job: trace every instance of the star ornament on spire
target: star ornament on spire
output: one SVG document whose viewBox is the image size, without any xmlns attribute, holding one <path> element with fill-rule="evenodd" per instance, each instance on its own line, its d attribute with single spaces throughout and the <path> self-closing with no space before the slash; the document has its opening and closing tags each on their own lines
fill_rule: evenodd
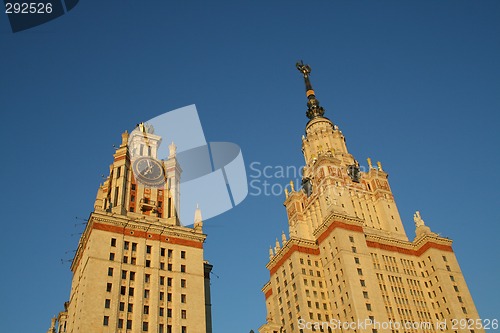
<svg viewBox="0 0 500 333">
<path fill-rule="evenodd" d="M 296 67 L 302 74 L 304 78 L 306 89 L 306 95 L 308 99 L 308 110 L 306 111 L 306 115 L 309 119 L 313 119 L 317 117 L 322 117 L 324 113 L 324 109 L 319 105 L 319 101 L 316 99 L 314 90 L 313 89 L 309 77 L 311 70 L 310 66 L 306 64 L 304 64 L 302 60 L 296 63 Z"/>
</svg>

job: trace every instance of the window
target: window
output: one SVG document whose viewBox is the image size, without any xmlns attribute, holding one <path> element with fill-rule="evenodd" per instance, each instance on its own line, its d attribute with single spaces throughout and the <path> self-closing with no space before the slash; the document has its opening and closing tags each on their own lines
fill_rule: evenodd
<svg viewBox="0 0 500 333">
<path fill-rule="evenodd" d="M 181 329 L 181 333 L 187 333 L 187 327 L 186 326 L 182 326 Z"/>
<path fill-rule="evenodd" d="M 119 311 L 124 311 L 125 303 L 124 302 L 120 302 L 119 305 Z"/>
<path fill-rule="evenodd" d="M 363 275 L 362 269 L 360 268 L 358 268 L 357 271 L 358 275 Z"/>
<path fill-rule="evenodd" d="M 109 310 L 110 306 L 111 300 L 109 299 L 105 299 L 105 308 L 108 308 Z"/>
<path fill-rule="evenodd" d="M 186 280 L 185 279 L 181 279 L 181 286 L 182 288 L 186 288 Z"/>
<path fill-rule="evenodd" d="M 122 270 L 122 276 L 121 277 L 122 279 L 126 279 L 127 277 L 127 271 L 126 270 Z"/>
<path fill-rule="evenodd" d="M 161 262 L 160 265 L 160 269 L 163 270 L 165 269 L 165 263 Z"/>
<path fill-rule="evenodd" d="M 446 269 L 449 271 L 451 271 L 451 269 L 449 265 L 446 265 Z"/>
<path fill-rule="evenodd" d="M 165 255 L 165 248 L 161 248 L 160 250 L 160 254 L 163 258 Z"/>
<path fill-rule="evenodd" d="M 169 277 L 167 279 L 167 286 L 171 287 L 172 285 L 172 279 L 173 278 Z"/>
<path fill-rule="evenodd" d="M 118 319 L 118 328 L 121 328 L 119 329 L 123 328 L 123 319 Z"/>
<path fill-rule="evenodd" d="M 132 251 L 137 251 L 137 243 L 132 243 Z"/>
<path fill-rule="evenodd" d="M 127 320 L 127 321 L 126 329 L 130 329 L 128 330 L 132 329 L 132 320 Z"/>
<path fill-rule="evenodd" d="M 143 322 L 142 329 L 144 331 L 148 331 L 148 322 Z"/>
<path fill-rule="evenodd" d="M 185 259 L 186 257 L 186 251 L 181 251 L 181 259 Z"/>
<path fill-rule="evenodd" d="M 146 252 L 147 254 L 151 254 L 152 246 L 148 245 L 146 247 Z"/>
<path fill-rule="evenodd" d="M 134 265 L 136 264 L 136 259 L 137 258 L 133 257 L 131 259 L 131 264 Z"/>
<path fill-rule="evenodd" d="M 363 295 L 365 299 L 370 298 L 368 296 L 368 292 L 364 291 L 363 290 Z"/>
<path fill-rule="evenodd" d="M 111 245 L 112 247 L 116 247 L 116 238 L 111 238 Z"/>
<path fill-rule="evenodd" d="M 167 317 L 170 318 L 172 317 L 172 309 L 168 308 L 167 309 Z"/>
<path fill-rule="evenodd" d="M 351 248 L 353 253 L 357 253 L 357 251 L 356 247 L 353 247 Z"/>
<path fill-rule="evenodd" d="M 126 241 L 124 243 L 124 249 L 127 250 L 129 249 L 129 243 L 130 242 Z"/>
<path fill-rule="evenodd" d="M 164 309 L 165 308 L 161 307 L 159 309 L 159 316 L 162 317 L 164 316 Z"/>
<path fill-rule="evenodd" d="M 181 310 L 181 317 L 182 319 L 186 319 L 187 314 L 186 311 L 187 310 Z"/>
<path fill-rule="evenodd" d="M 146 267 L 151 267 L 151 260 L 146 260 Z"/>
<path fill-rule="evenodd" d="M 129 287 L 129 296 L 134 296 L 134 288 L 133 287 Z"/>
<path fill-rule="evenodd" d="M 172 264 L 169 263 L 167 267 L 168 272 L 169 271 L 172 271 Z"/>
<path fill-rule="evenodd" d="M 150 281 L 150 279 L 151 275 L 149 274 L 145 274 L 145 281 L 144 279 L 145 283 L 149 283 Z"/>
<path fill-rule="evenodd" d="M 115 255 L 115 253 L 110 253 L 109 255 L 109 259 L 110 261 L 114 261 Z"/>
<path fill-rule="evenodd" d="M 164 292 L 160 292 L 159 297 L 160 301 L 163 301 L 164 299 Z"/>
<path fill-rule="evenodd" d="M 362 287 L 365 287 L 366 286 L 365 281 L 366 280 L 360 280 L 360 283 Z"/>
<path fill-rule="evenodd" d="M 127 309 L 128 312 L 131 313 L 133 312 L 133 304 L 129 303 Z"/>
<path fill-rule="evenodd" d="M 354 243 L 354 239 L 353 236 L 349 236 L 349 241 L 353 243 Z"/>
<path fill-rule="evenodd" d="M 360 261 L 358 257 L 355 257 L 354 259 L 356 264 L 360 264 Z"/>
<path fill-rule="evenodd" d="M 458 292 L 459 292 L 458 286 L 455 285 L 454 288 L 455 291 Z"/>
<path fill-rule="evenodd" d="M 181 303 L 186 303 L 186 294 L 181 294 Z"/>
<path fill-rule="evenodd" d="M 135 272 L 131 271 L 130 274 L 130 280 L 133 281 L 135 280 Z"/>
<path fill-rule="evenodd" d="M 128 258 L 129 257 L 125 256 L 123 258 L 123 263 L 127 264 L 128 262 Z"/>
<path fill-rule="evenodd" d="M 150 292 L 148 289 L 145 289 L 144 292 L 144 298 L 149 298 Z"/>
<path fill-rule="evenodd" d="M 108 326 L 109 322 L 109 316 L 104 316 L 103 320 L 103 324 L 104 326 Z"/>
<path fill-rule="evenodd" d="M 112 283 L 107 283 L 107 287 L 106 290 L 107 292 L 111 292 L 112 287 Z"/>
<path fill-rule="evenodd" d="M 172 300 L 172 294 L 171 293 L 167 293 L 167 302 L 171 302 Z"/>
<path fill-rule="evenodd" d="M 168 249 L 168 257 L 171 258 L 173 253 L 173 250 L 172 249 Z"/>
<path fill-rule="evenodd" d="M 181 272 L 186 272 L 186 265 L 181 265 Z"/>
<path fill-rule="evenodd" d="M 165 277 L 161 276 L 160 279 L 160 285 L 162 285 L 162 287 L 165 283 Z"/>
<path fill-rule="evenodd" d="M 454 276 L 450 275 L 450 279 L 451 281 L 455 281 Z"/>
<path fill-rule="evenodd" d="M 114 268 L 110 267 L 108 269 L 108 276 L 113 276 L 113 269 Z"/>
<path fill-rule="evenodd" d="M 132 184 L 131 186 L 131 190 L 136 190 L 136 184 Z"/>
<path fill-rule="evenodd" d="M 164 333 L 164 324 L 159 324 L 159 332 L 157 333 Z"/>
<path fill-rule="evenodd" d="M 148 305 L 144 305 L 143 312 L 145 314 L 149 314 L 149 306 Z"/>
<path fill-rule="evenodd" d="M 370 310 L 371 312 L 372 308 L 370 303 L 366 303 L 366 308 L 369 312 Z"/>
<path fill-rule="evenodd" d="M 446 256 L 442 256 L 444 262 L 447 262 L 447 257 Z"/>
</svg>

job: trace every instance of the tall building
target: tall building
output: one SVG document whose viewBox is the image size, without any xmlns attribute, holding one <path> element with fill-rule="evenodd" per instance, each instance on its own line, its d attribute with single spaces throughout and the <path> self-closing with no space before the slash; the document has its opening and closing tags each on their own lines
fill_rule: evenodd
<svg viewBox="0 0 500 333">
<path fill-rule="evenodd" d="M 49 333 L 121 333 L 131 332 L 178 333 L 212 333 L 209 277 L 212 266 L 204 260 L 203 244 L 206 237 L 201 230 L 203 224 L 200 209 L 195 210 L 193 228 L 181 226 L 178 219 L 179 193 L 181 170 L 176 158 L 176 146 L 172 143 L 169 147 L 169 156 L 164 160 L 158 159 L 157 153 L 161 140 L 152 127 L 141 123 L 130 135 L 126 132 L 122 134 L 122 142 L 115 152 L 109 175 L 98 190 L 94 206 L 78 245 L 71 267 L 73 277 L 69 301 L 65 303 L 65 310 L 53 319 Z"/>
<path fill-rule="evenodd" d="M 271 277 L 262 290 L 266 298 L 267 322 L 259 328 L 259 333 L 329 332 L 484 332 L 478 326 L 464 327 L 464 322 L 471 323 L 479 317 L 452 247 L 452 240 L 440 236 L 427 227 L 418 211 L 414 216 L 416 238 L 408 240 L 388 180 L 388 176 L 379 161 L 375 166 L 368 158 L 368 167 L 365 171 L 348 151 L 343 133 L 333 122 L 324 116 L 324 111 L 316 97 L 309 78 L 310 67 L 298 62 L 297 67 L 304 77 L 306 88 L 308 120 L 302 140 L 302 150 L 305 161 L 301 190 L 296 190 L 292 182 L 284 202 L 288 219 L 289 232 L 270 249 L 267 267 Z"/>
</svg>

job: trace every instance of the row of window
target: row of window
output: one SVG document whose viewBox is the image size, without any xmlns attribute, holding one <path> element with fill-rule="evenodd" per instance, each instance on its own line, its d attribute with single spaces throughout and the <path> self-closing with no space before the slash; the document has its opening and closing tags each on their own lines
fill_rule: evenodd
<svg viewBox="0 0 500 333">
<path fill-rule="evenodd" d="M 123 248 L 125 250 L 129 250 L 130 248 L 133 252 L 137 251 L 138 243 L 134 242 L 124 241 Z M 172 258 L 173 256 L 173 250 L 171 249 L 167 249 L 162 247 L 161 249 L 160 247 L 160 256 L 164 257 L 167 253 L 168 258 Z M 111 247 L 116 247 L 117 245 L 117 239 L 115 238 L 111 238 L 111 242 L 110 243 Z M 152 245 L 146 245 L 146 254 L 151 254 L 152 252 Z M 182 250 L 181 252 L 180 250 L 180 258 L 182 259 L 186 259 L 186 251 Z"/>
<path fill-rule="evenodd" d="M 120 329 L 124 328 L 125 323 L 126 324 L 125 328 L 131 331 L 133 322 L 130 320 L 118 319 L 117 328 Z M 165 325 L 163 324 L 159 324 L 158 327 L 158 333 L 172 333 L 172 326 L 167 324 L 165 332 Z M 142 331 L 144 332 L 148 332 L 150 327 L 149 322 L 143 320 L 142 325 Z M 109 326 L 110 317 L 108 316 L 104 316 L 103 319 L 103 326 Z M 187 326 L 181 326 L 181 333 L 188 333 Z"/>
</svg>

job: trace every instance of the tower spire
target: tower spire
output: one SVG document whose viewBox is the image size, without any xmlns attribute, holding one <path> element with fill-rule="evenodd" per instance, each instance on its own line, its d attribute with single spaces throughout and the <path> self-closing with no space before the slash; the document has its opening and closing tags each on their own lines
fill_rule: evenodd
<svg viewBox="0 0 500 333">
<path fill-rule="evenodd" d="M 313 119 L 317 117 L 322 117 L 324 113 L 324 109 L 319 105 L 319 101 L 316 99 L 315 94 L 310 81 L 309 76 L 311 72 L 311 69 L 309 65 L 303 63 L 302 59 L 301 61 L 296 63 L 296 67 L 303 75 L 305 83 L 306 89 L 306 95 L 308 99 L 307 105 L 308 109 L 306 115 L 309 119 Z"/>
</svg>

